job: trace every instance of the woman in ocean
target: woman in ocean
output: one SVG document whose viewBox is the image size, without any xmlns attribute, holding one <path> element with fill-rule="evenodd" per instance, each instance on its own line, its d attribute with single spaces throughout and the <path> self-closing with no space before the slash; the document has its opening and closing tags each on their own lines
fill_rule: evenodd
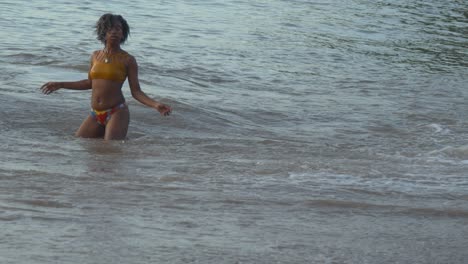
<svg viewBox="0 0 468 264">
<path fill-rule="evenodd" d="M 121 45 L 125 42 L 129 34 L 130 29 L 125 19 L 121 15 L 105 14 L 96 22 L 96 29 L 97 39 L 104 43 L 104 48 L 101 50 L 94 51 L 91 57 L 91 63 L 88 78 L 80 81 L 70 82 L 48 82 L 41 87 L 42 92 L 47 95 L 62 88 L 77 90 L 83 90 L 92 89 L 91 104 L 92 109 L 90 114 L 83 122 L 77 131 L 75 136 L 86 138 L 104 138 L 105 140 L 124 139 L 126 138 L 130 118 L 128 107 L 122 92 L 122 85 L 127 78 L 132 95 L 137 101 L 158 111 L 161 115 L 166 116 L 171 113 L 171 107 L 167 105 L 160 103 L 148 97 L 140 88 L 138 77 L 138 66 L 134 57 L 125 51 L 121 49 Z"/>
</svg>

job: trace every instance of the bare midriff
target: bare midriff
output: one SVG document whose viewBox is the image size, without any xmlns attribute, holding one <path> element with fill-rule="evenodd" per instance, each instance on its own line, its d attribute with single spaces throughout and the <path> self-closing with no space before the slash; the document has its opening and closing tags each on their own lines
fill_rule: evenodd
<svg viewBox="0 0 468 264">
<path fill-rule="evenodd" d="M 91 105 L 93 109 L 100 111 L 110 109 L 121 103 L 125 101 L 122 91 L 122 87 L 123 83 L 102 79 L 93 79 L 92 82 L 92 90 Z"/>
</svg>

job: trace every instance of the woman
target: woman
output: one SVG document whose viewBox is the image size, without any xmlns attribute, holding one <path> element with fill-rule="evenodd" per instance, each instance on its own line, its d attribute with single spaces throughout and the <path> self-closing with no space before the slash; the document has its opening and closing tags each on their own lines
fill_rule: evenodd
<svg viewBox="0 0 468 264">
<path fill-rule="evenodd" d="M 90 69 L 87 79 L 74 82 L 48 82 L 41 87 L 42 92 L 47 95 L 62 88 L 77 90 L 83 90 L 92 89 L 91 103 L 92 109 L 90 114 L 83 122 L 76 133 L 76 136 L 87 138 L 103 138 L 106 140 L 125 139 L 129 124 L 129 111 L 122 92 L 122 86 L 127 77 L 132 96 L 138 101 L 147 106 L 154 108 L 162 115 L 166 116 L 171 113 L 171 107 L 153 100 L 146 95 L 140 88 L 138 77 L 138 66 L 135 58 L 125 51 L 121 49 L 121 45 L 126 41 L 129 33 L 129 27 L 125 19 L 121 15 L 105 14 L 96 22 L 96 27 L 97 39 L 101 41 L 104 45 L 104 49 L 95 51 L 92 55 Z"/>
</svg>

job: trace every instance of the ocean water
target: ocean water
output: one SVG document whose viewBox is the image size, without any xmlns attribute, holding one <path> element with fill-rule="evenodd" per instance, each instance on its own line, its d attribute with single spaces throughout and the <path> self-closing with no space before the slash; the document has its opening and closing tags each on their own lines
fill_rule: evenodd
<svg viewBox="0 0 468 264">
<path fill-rule="evenodd" d="M 346 0 L 194 1 L 132 1 L 0 0 L 0 110 L 0 263 L 403 263 L 466 263 L 468 255 L 468 5 L 465 1 Z M 45 97 L 38 88 L 47 81 L 71 81 L 87 78 L 90 53 L 102 47 L 93 34 L 93 24 L 105 12 L 121 13 L 131 26 L 131 34 L 124 48 L 138 59 L 141 87 L 148 95 L 174 107 L 172 116 L 163 117 L 132 99 L 126 82 L 123 89 L 132 115 L 127 141 L 107 141 L 75 138 L 73 134 L 88 114 L 90 91 L 63 90 Z"/>
</svg>

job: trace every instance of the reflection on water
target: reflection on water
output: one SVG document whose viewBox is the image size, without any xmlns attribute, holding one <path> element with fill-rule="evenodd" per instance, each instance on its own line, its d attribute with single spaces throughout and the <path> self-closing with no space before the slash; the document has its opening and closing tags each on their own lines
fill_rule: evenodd
<svg viewBox="0 0 468 264">
<path fill-rule="evenodd" d="M 131 107 L 130 140 L 112 142 L 77 138 L 72 135 L 89 112 L 89 91 L 62 90 L 50 96 L 41 95 L 37 89 L 47 80 L 79 80 L 87 77 L 90 52 L 102 47 L 92 34 L 92 25 L 108 6 L 105 1 L 59 3 L 60 1 L 38 0 L 34 1 L 1 1 L 0 7 L 4 12 L 3 40 L 0 44 L 0 109 L 0 263 L 372 263 L 465 263 L 468 257 L 466 249 L 467 185 L 467 54 L 467 5 L 461 1 L 324 1 L 203 1 L 112 1 L 113 9 L 122 11 L 132 27 L 132 35 L 124 48 L 138 59 L 142 88 L 150 96 L 171 103 L 175 113 L 166 119 L 132 99 L 127 82 L 122 89 Z"/>
</svg>

